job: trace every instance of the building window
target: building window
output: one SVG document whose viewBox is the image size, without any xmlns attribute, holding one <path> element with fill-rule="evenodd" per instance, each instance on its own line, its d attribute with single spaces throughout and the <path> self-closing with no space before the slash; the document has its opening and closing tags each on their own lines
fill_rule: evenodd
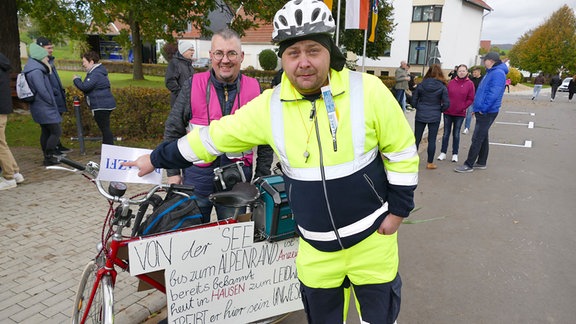
<svg viewBox="0 0 576 324">
<path fill-rule="evenodd" d="M 413 9 L 412 22 L 427 22 L 430 17 L 430 22 L 440 22 L 442 14 L 442 6 L 414 6 Z"/>
<path fill-rule="evenodd" d="M 380 71 L 380 76 L 389 76 L 389 71 Z"/>
<path fill-rule="evenodd" d="M 438 41 L 430 41 L 428 42 L 430 46 L 426 46 L 426 41 L 425 40 L 421 41 L 410 41 L 409 54 L 408 64 L 421 65 L 426 65 L 426 53 L 430 53 L 428 59 L 430 60 L 431 49 L 432 50 L 438 45 Z"/>
</svg>

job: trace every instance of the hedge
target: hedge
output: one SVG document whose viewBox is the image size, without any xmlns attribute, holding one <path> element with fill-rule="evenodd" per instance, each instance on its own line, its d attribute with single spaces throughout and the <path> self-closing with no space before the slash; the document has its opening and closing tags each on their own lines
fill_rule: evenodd
<svg viewBox="0 0 576 324">
<path fill-rule="evenodd" d="M 116 100 L 117 108 L 111 113 L 111 128 L 115 137 L 121 137 L 129 139 L 162 139 L 164 131 L 164 123 L 170 111 L 170 92 L 166 89 L 162 89 L 135 87 L 125 87 L 127 88 L 111 89 Z M 75 87 L 71 86 L 66 89 L 67 93 L 66 98 L 69 112 L 64 114 L 62 124 L 63 135 L 67 137 L 73 137 L 77 136 L 77 131 L 76 120 L 73 103 L 74 95 L 80 98 L 81 117 L 84 136 L 89 137 L 99 137 L 101 134 L 86 103 L 83 93 Z"/>
</svg>

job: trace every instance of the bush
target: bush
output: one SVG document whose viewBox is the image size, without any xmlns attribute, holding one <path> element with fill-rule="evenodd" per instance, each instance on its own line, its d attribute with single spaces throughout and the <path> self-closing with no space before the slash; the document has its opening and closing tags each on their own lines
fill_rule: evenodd
<svg viewBox="0 0 576 324">
<path fill-rule="evenodd" d="M 266 49 L 262 51 L 261 51 L 259 55 L 259 61 L 260 65 L 263 69 L 268 71 L 276 69 L 278 61 L 276 53 L 272 50 L 270 49 Z"/>
<path fill-rule="evenodd" d="M 510 67 L 507 77 L 508 78 L 511 80 L 511 84 L 515 86 L 516 85 L 519 83 L 521 83 L 523 77 L 521 72 L 517 69 L 512 67 Z"/>
<path fill-rule="evenodd" d="M 135 87 L 127 87 L 123 88 L 111 89 L 116 100 L 117 106 L 111 115 L 111 128 L 115 137 L 122 137 L 128 139 L 133 139 L 144 140 L 151 139 L 162 140 L 164 132 L 164 124 L 170 110 L 170 92 L 166 89 L 145 88 Z M 80 97 L 80 105 L 83 133 L 84 137 L 100 137 L 101 133 L 95 122 L 91 112 L 87 105 L 82 92 L 73 86 L 66 88 L 67 94 L 67 105 L 69 112 L 63 115 L 62 128 L 64 137 L 77 137 L 77 132 L 76 119 L 74 110 L 73 101 L 74 96 Z"/>
</svg>

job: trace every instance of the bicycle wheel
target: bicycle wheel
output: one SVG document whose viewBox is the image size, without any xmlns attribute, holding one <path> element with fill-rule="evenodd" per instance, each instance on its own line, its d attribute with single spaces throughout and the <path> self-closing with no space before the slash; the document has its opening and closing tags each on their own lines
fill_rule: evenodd
<svg viewBox="0 0 576 324">
<path fill-rule="evenodd" d="M 113 323 L 113 289 L 111 279 L 108 275 L 103 276 L 95 288 L 96 290 L 89 310 L 88 305 L 92 290 L 97 279 L 96 275 L 99 268 L 95 262 L 91 261 L 85 266 L 77 292 L 73 311 L 72 320 L 72 324 L 79 324 L 86 313 L 86 323 L 109 324 Z"/>
</svg>

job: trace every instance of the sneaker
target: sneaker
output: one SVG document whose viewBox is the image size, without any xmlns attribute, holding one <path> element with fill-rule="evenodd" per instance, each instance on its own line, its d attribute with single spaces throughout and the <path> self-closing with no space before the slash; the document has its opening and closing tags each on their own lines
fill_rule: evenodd
<svg viewBox="0 0 576 324">
<path fill-rule="evenodd" d="M 536 97 L 532 97 L 531 100 L 534 100 L 535 98 Z"/>
<path fill-rule="evenodd" d="M 437 166 L 436 165 L 432 163 L 428 163 L 426 168 L 429 169 L 437 169 Z"/>
<path fill-rule="evenodd" d="M 440 160 L 441 161 L 446 159 L 446 154 L 441 152 L 439 156 L 438 155 L 437 160 Z"/>
<path fill-rule="evenodd" d="M 4 178 L 0 178 L 0 190 L 4 190 L 14 188 L 17 186 L 16 180 L 12 179 L 13 180 L 8 180 Z"/>
<path fill-rule="evenodd" d="M 468 128 L 465 128 L 463 132 L 463 134 L 468 134 L 469 130 Z"/>
<path fill-rule="evenodd" d="M 19 184 L 25 181 L 25 179 L 21 173 L 15 173 L 14 176 L 14 180 L 15 180 L 17 184 Z"/>
<path fill-rule="evenodd" d="M 457 154 L 453 154 L 452 158 L 452 162 L 458 162 L 458 155 Z"/>
<path fill-rule="evenodd" d="M 474 170 L 474 169 L 465 164 L 458 166 L 454 169 L 455 172 L 462 173 L 466 173 L 473 172 Z"/>
<path fill-rule="evenodd" d="M 478 169 L 483 170 L 487 169 L 487 166 L 485 165 L 480 164 L 476 163 L 475 163 L 473 167 L 474 169 Z"/>
</svg>

